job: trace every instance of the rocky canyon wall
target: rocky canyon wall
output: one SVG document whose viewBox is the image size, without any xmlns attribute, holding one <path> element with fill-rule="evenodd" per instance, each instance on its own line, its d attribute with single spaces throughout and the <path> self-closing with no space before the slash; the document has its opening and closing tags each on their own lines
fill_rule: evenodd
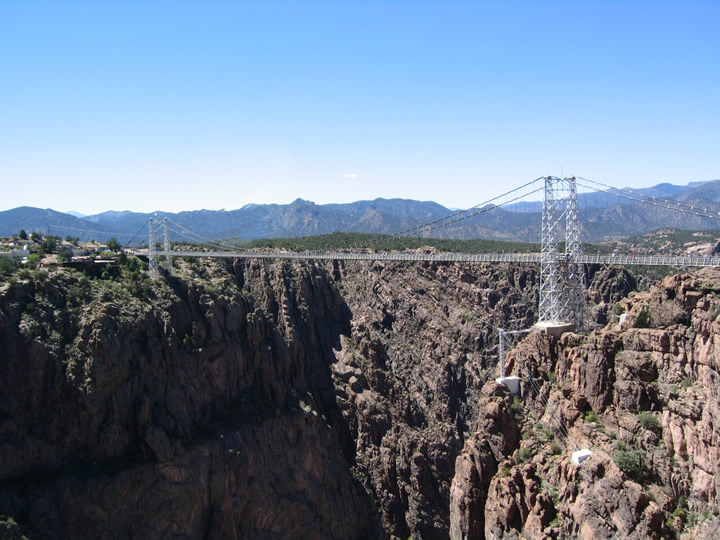
<svg viewBox="0 0 720 540">
<path fill-rule="evenodd" d="M 461 264 L 203 262 L 177 260 L 175 272 L 140 291 L 124 283 L 121 275 L 95 279 L 67 270 L 27 273 L 0 287 L 0 513 L 14 517 L 18 530 L 31 538 L 380 538 L 603 537 L 623 530 L 638 537 L 704 530 L 716 514 L 717 428 L 715 338 L 715 276 L 677 277 L 651 291 L 622 299 L 638 284 L 626 271 L 593 268 L 590 286 L 594 321 L 611 323 L 585 335 L 567 334 L 559 340 L 534 334 L 513 351 L 509 365 L 532 374 L 538 393 L 526 378 L 521 401 L 495 382 L 497 328 L 527 328 L 536 321 L 537 275 L 535 266 Z M 616 451 L 644 451 L 645 476 L 632 478 L 615 463 Z M 568 438 L 593 448 L 593 457 L 580 468 L 570 464 Z M 611 307 L 620 300 L 627 314 L 623 329 L 611 321 Z M 637 416 L 644 411 L 656 418 L 660 427 Z M 560 421 L 571 437 L 553 432 Z"/>
<path fill-rule="evenodd" d="M 720 533 L 718 498 L 718 471 L 720 412 L 719 357 L 720 271 L 706 268 L 694 274 L 670 276 L 648 291 L 633 293 L 621 301 L 615 311 L 624 315 L 605 327 L 586 334 L 565 334 L 559 339 L 536 333 L 527 338 L 511 354 L 510 362 L 523 376 L 522 401 L 516 401 L 515 416 L 523 437 L 516 450 L 499 459 L 496 455 L 478 455 L 477 447 L 487 439 L 486 430 L 479 430 L 466 442 L 453 483 L 453 508 L 460 508 L 451 524 L 458 538 L 717 538 Z M 474 513 L 462 506 L 463 501 L 473 500 L 474 489 L 484 491 L 484 522 L 478 521 L 479 503 Z M 570 450 L 589 448 L 593 455 L 579 466 L 570 463 Z"/>
<path fill-rule="evenodd" d="M 348 324 L 347 307 L 322 271 L 309 267 L 294 269 L 279 265 L 227 268 L 222 265 L 187 265 L 185 277 L 158 280 L 146 295 L 132 295 L 113 279 L 91 280 L 76 272 L 58 271 L 15 280 L 0 292 L 0 513 L 13 516 L 31 538 L 354 538 L 382 535 L 375 503 L 351 473 L 352 452 L 343 452 L 345 430 L 336 404 L 328 366 L 340 334 Z M 238 285 L 245 280 L 269 284 L 257 299 Z"/>
</svg>

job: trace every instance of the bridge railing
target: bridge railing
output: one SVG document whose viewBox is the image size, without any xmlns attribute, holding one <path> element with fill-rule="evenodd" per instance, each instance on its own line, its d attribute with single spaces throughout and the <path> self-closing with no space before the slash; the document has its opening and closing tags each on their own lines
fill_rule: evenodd
<svg viewBox="0 0 720 540">
<path fill-rule="evenodd" d="M 582 255 L 576 258 L 576 262 L 590 264 L 638 265 L 655 266 L 703 267 L 708 266 L 720 266 L 720 257 L 716 256 L 700 256 L 682 255 L 678 256 L 666 255 L 589 255 Z"/>
<path fill-rule="evenodd" d="M 244 258 L 294 260 L 352 260 L 417 262 L 424 261 L 447 262 L 526 263 L 541 263 L 540 253 L 490 253 L 474 254 L 445 252 L 425 253 L 403 252 L 379 252 L 375 253 L 328 251 L 289 252 L 281 251 L 254 251 L 250 250 L 232 251 L 172 251 L 158 251 L 158 257 L 171 256 L 225 258 Z M 720 267 L 720 256 L 662 255 L 580 255 L 566 261 L 584 264 L 696 267 Z M 147 255 L 147 250 L 139 251 L 135 254 Z M 563 259 L 562 255 L 558 258 Z"/>
</svg>

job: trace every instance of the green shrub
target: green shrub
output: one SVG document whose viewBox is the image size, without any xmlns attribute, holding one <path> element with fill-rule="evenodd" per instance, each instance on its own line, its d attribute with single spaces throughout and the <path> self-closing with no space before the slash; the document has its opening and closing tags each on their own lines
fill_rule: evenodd
<svg viewBox="0 0 720 540">
<path fill-rule="evenodd" d="M 629 477 L 639 482 L 644 481 L 648 475 L 648 471 L 645 464 L 647 456 L 645 451 L 641 450 L 617 450 L 613 455 L 613 459 L 617 466 Z"/>
<path fill-rule="evenodd" d="M 555 436 L 552 430 L 539 423 L 535 427 L 536 432 L 536 436 L 540 442 L 548 442 L 553 440 Z"/>
<path fill-rule="evenodd" d="M 531 450 L 527 447 L 523 447 L 518 450 L 517 457 L 517 463 L 522 463 L 526 462 L 530 459 L 532 455 Z"/>
<path fill-rule="evenodd" d="M 599 424 L 600 422 L 599 418 L 593 410 L 588 410 L 584 415 L 584 420 L 591 423 Z"/>
<path fill-rule="evenodd" d="M 650 323 L 650 313 L 649 309 L 646 305 L 638 315 L 635 321 L 634 326 L 636 328 L 648 328 Z"/>
<path fill-rule="evenodd" d="M 516 396 L 514 396 L 512 402 L 509 407 L 511 412 L 516 415 L 521 415 L 524 413 L 524 409 L 522 401 Z"/>
<path fill-rule="evenodd" d="M 26 536 L 22 534 L 19 526 L 13 517 L 0 514 L 0 538 L 10 540 L 28 540 Z"/>
<path fill-rule="evenodd" d="M 687 510 L 678 506 L 679 507 L 676 507 L 672 514 L 673 516 L 678 517 L 684 522 L 687 520 Z"/>
<path fill-rule="evenodd" d="M 710 510 L 707 510 L 703 511 L 693 515 L 692 522 L 695 525 L 707 520 L 711 519 L 714 517 L 712 512 Z"/>
<path fill-rule="evenodd" d="M 612 314 L 619 316 L 625 313 L 625 309 L 624 305 L 618 302 L 613 306 L 612 310 Z"/>
<path fill-rule="evenodd" d="M 662 428 L 660 422 L 657 417 L 648 411 L 641 411 L 637 416 L 641 427 L 658 435 L 659 437 L 662 433 Z"/>
<path fill-rule="evenodd" d="M 64 246 L 57 249 L 57 259 L 60 263 L 71 261 L 72 257 L 72 252 L 71 248 Z"/>
<path fill-rule="evenodd" d="M 42 251 L 47 254 L 54 253 L 57 248 L 59 237 L 53 236 L 47 236 L 42 243 Z"/>
<path fill-rule="evenodd" d="M 109 239 L 107 243 L 107 247 L 110 252 L 114 253 L 118 252 L 122 250 L 122 246 L 115 237 L 113 237 Z"/>
<path fill-rule="evenodd" d="M 26 262 L 27 267 L 33 269 L 37 267 L 41 262 L 42 260 L 42 256 L 38 254 L 34 253 L 30 255 L 29 255 L 27 259 L 27 264 Z"/>
<path fill-rule="evenodd" d="M 15 271 L 17 267 L 17 259 L 10 257 L 0 257 L 0 277 L 8 275 Z"/>
<path fill-rule="evenodd" d="M 559 495 L 560 493 L 558 488 L 545 480 L 542 480 L 541 485 L 541 490 L 546 492 L 550 495 L 552 502 L 556 505 L 559 499 Z"/>
<path fill-rule="evenodd" d="M 683 522 L 687 522 L 688 517 L 688 513 L 687 509 L 688 507 L 686 499 L 682 494 L 678 498 L 675 510 L 672 512 L 672 516 L 679 517 Z"/>
</svg>

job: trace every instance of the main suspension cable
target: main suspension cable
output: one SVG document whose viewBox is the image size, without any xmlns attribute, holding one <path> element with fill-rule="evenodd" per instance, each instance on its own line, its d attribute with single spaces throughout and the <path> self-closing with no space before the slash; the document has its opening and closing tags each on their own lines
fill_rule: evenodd
<svg viewBox="0 0 720 540">
<path fill-rule="evenodd" d="M 629 200 L 686 214 L 716 220 L 720 220 L 720 212 L 687 204 L 681 202 L 645 194 L 626 188 L 616 188 L 600 182 L 578 177 L 579 180 L 592 183 L 601 186 L 606 189 L 601 189 L 584 184 L 577 184 L 583 187 L 599 192 L 602 192 Z"/>
<path fill-rule="evenodd" d="M 397 233 L 388 236 L 392 237 L 390 238 L 408 236 L 415 232 L 433 230 L 460 221 L 505 205 L 518 200 L 534 193 L 538 191 L 542 188 L 524 194 L 509 201 L 487 208 L 483 208 L 479 211 L 465 217 L 451 221 L 442 225 L 436 225 L 452 218 L 472 211 L 480 207 L 486 207 L 495 201 L 527 187 L 544 178 L 545 177 L 539 177 L 534 180 L 498 196 L 492 198 L 467 209 L 458 211 L 441 218 L 436 219 L 421 225 L 413 227 Z"/>
</svg>

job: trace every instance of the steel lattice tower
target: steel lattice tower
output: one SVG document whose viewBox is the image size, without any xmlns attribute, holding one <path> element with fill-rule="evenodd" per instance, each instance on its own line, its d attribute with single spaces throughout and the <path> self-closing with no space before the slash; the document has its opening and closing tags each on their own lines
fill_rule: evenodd
<svg viewBox="0 0 720 540">
<path fill-rule="evenodd" d="M 156 279 L 159 277 L 160 263 L 156 240 L 155 239 L 155 219 L 149 218 L 148 227 L 149 225 L 149 272 L 151 278 Z M 164 228 L 163 239 L 163 252 L 165 259 L 165 264 L 168 274 L 172 276 L 172 262 L 169 235 L 168 220 L 164 217 L 163 224 Z"/>
<path fill-rule="evenodd" d="M 164 247 L 166 268 L 169 275 L 172 275 L 172 264 L 169 236 L 168 221 L 166 216 L 163 221 L 164 225 Z"/>
<path fill-rule="evenodd" d="M 151 279 L 157 279 L 159 276 L 159 263 L 156 243 L 155 240 L 155 232 L 154 228 L 155 224 L 153 218 L 149 218 L 148 224 L 149 230 L 149 271 Z"/>
<path fill-rule="evenodd" d="M 585 281 L 584 264 L 577 262 L 578 258 L 582 253 L 582 244 L 580 240 L 580 227 L 576 183 L 575 177 L 567 177 L 569 195 L 566 210 L 566 215 L 565 276 L 565 285 L 563 293 L 563 297 L 567 320 L 574 323 L 576 329 L 582 329 L 584 325 L 585 307 Z"/>
<path fill-rule="evenodd" d="M 554 177 L 545 177 L 545 191 L 542 220 L 542 246 L 539 307 L 539 322 L 574 323 L 577 329 L 582 326 L 584 315 L 584 270 L 582 264 L 576 262 L 576 257 L 582 253 L 582 248 L 579 238 L 579 226 L 577 196 L 575 177 L 558 178 Z M 560 253 L 559 248 L 561 241 L 565 244 L 564 253 Z"/>
</svg>

